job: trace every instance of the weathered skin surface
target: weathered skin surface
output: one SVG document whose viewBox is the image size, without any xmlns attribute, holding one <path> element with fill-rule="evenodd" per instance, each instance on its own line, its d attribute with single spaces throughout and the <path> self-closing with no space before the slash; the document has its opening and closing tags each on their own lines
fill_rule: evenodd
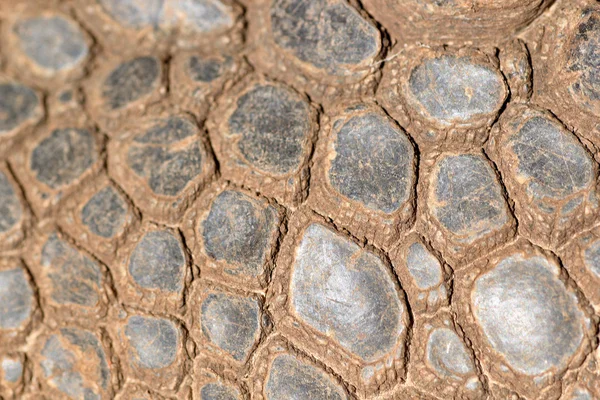
<svg viewBox="0 0 600 400">
<path fill-rule="evenodd" d="M 496 265 L 493 269 L 477 279 L 472 295 L 472 302 L 474 313 L 491 347 L 505 359 L 511 367 L 526 375 L 538 375 L 554 369 L 563 369 L 580 345 L 583 337 L 583 313 L 578 309 L 574 297 L 567 292 L 563 284 L 555 274 L 555 266 L 545 258 L 538 256 L 527 258 L 517 254 L 507 257 Z"/>
<path fill-rule="evenodd" d="M 184 147 L 177 143 L 197 134 L 197 128 L 189 121 L 176 117 L 172 117 L 157 122 L 155 126 L 142 135 L 135 138 L 127 153 L 127 161 L 130 168 L 138 175 L 146 179 L 149 186 L 155 194 L 167 196 L 174 196 L 178 194 L 197 176 L 203 171 L 203 159 L 199 143 L 193 141 Z"/>
<path fill-rule="evenodd" d="M 303 399 L 589 400 L 599 398 L 600 244 L 600 46 L 600 3 L 589 0 L 21 0 L 0 2 L 0 399 L 232 400 Z"/>
<path fill-rule="evenodd" d="M 299 360 L 293 356 L 284 354 L 276 357 L 273 361 L 271 369 L 266 385 L 265 393 L 267 399 L 272 400 L 297 399 L 301 398 L 315 400 L 319 399 L 334 400 L 341 400 L 347 398 L 341 388 L 325 374 L 314 367 Z"/>
<path fill-rule="evenodd" d="M 62 128 L 53 130 L 49 136 L 41 141 L 32 152 L 31 156 L 30 167 L 38 180 L 53 189 L 69 185 L 75 181 L 96 162 L 97 152 L 95 140 L 88 129 Z"/>
<path fill-rule="evenodd" d="M 406 310 L 397 293 L 394 285 L 387 275 L 384 264 L 374 255 L 362 250 L 359 246 L 336 234 L 319 224 L 312 224 L 306 230 L 297 250 L 290 290 L 294 312 L 304 321 L 319 332 L 333 336 L 342 346 L 366 361 L 375 360 L 390 350 L 396 343 L 397 337 L 405 328 L 401 316 Z"/>
<path fill-rule="evenodd" d="M 79 27 L 69 20 L 60 16 L 42 16 L 21 20 L 12 28 L 18 37 L 21 50 L 30 59 L 40 67 L 53 72 L 71 69 L 81 62 L 87 56 L 89 49 L 84 37 Z"/>
<path fill-rule="evenodd" d="M 213 202 L 208 216 L 202 224 L 201 230 L 206 252 L 211 257 L 239 267 L 228 271 L 234 274 L 244 273 L 255 276 L 263 273 L 263 266 L 269 253 L 273 231 L 278 230 L 279 220 L 276 209 L 270 205 L 266 207 L 247 195 L 234 191 L 224 191 Z"/>
<path fill-rule="evenodd" d="M 185 257 L 180 243 L 177 238 L 167 231 L 154 231 L 146 234 L 136 246 L 130 258 L 128 266 L 129 273 L 135 283 L 146 289 L 158 289 L 167 292 L 180 292 L 183 288 L 183 278 L 185 266 Z"/>
<path fill-rule="evenodd" d="M 110 238 L 116 235 L 124 225 L 127 212 L 127 206 L 121 195 L 111 186 L 106 186 L 94 195 L 84 206 L 81 211 L 81 218 L 84 225 L 88 227 L 90 231 L 96 235 L 106 238 Z"/>
<path fill-rule="evenodd" d="M 210 383 L 204 386 L 203 386 L 200 392 L 200 400 L 236 400 L 240 398 L 239 392 L 234 388 L 222 384 L 216 383 Z"/>
<path fill-rule="evenodd" d="M 96 262 L 80 252 L 71 245 L 53 233 L 43 246 L 41 257 L 41 263 L 50 282 L 51 288 L 51 297 L 54 302 L 64 305 L 73 305 L 85 307 L 93 307 L 99 302 L 100 298 L 98 293 L 102 279 L 100 267 Z"/>
<path fill-rule="evenodd" d="M 439 375 L 444 377 L 465 375 L 473 372 L 473 366 L 464 344 L 460 339 L 455 332 L 447 328 L 438 328 L 430 333 L 427 343 L 427 361 L 435 370 Z"/>
<path fill-rule="evenodd" d="M 359 202 L 371 209 L 388 213 L 392 213 L 401 207 L 409 198 L 412 183 L 414 179 L 412 167 L 414 151 L 405 134 L 383 117 L 375 114 L 367 114 L 349 119 L 339 130 L 334 147 L 335 154 L 328 172 L 328 176 L 332 186 L 340 193 L 346 197 Z"/>
<path fill-rule="evenodd" d="M 22 268 L 14 268 L 0 271 L 0 330 L 16 329 L 21 327 L 30 317 L 33 307 L 33 291 L 25 273 Z"/>
<path fill-rule="evenodd" d="M 501 227 L 508 221 L 508 217 L 504 199 L 502 195 L 500 186 L 492 169 L 481 156 L 471 155 L 449 155 L 439 160 L 434 182 L 430 190 L 430 197 L 433 201 L 433 214 L 442 226 L 461 241 L 471 243 Z"/>
<path fill-rule="evenodd" d="M 409 86 L 412 96 L 420 103 L 428 117 L 446 124 L 467 121 L 477 116 L 494 113 L 502 104 L 504 96 L 504 86 L 502 78 L 498 72 L 484 66 L 472 63 L 467 57 L 442 56 L 438 58 L 428 59 L 411 71 Z"/>
<path fill-rule="evenodd" d="M 127 323 L 125 330 L 125 334 L 131 345 L 131 350 L 128 356 L 131 363 L 146 369 L 158 369 L 167 367 L 175 362 L 180 339 L 180 335 L 176 327 L 171 321 L 160 318 L 137 316 L 132 316 Z"/>
<path fill-rule="evenodd" d="M 104 351 L 96 336 L 90 332 L 76 328 L 62 328 L 59 332 L 48 337 L 41 351 L 40 367 L 49 386 L 54 387 L 67 396 L 71 398 L 100 399 L 108 397 L 103 396 L 103 391 L 107 390 L 110 380 L 110 372 Z M 94 362 L 89 364 L 87 371 L 80 369 L 83 355 Z"/>
<path fill-rule="evenodd" d="M 0 83 L 0 137 L 5 134 L 15 129 L 34 116 L 35 110 L 40 106 L 40 100 L 37 94 L 29 87 L 19 83 L 13 82 Z"/>
<path fill-rule="evenodd" d="M 102 97 L 109 109 L 114 110 L 123 108 L 150 93 L 158 81 L 160 74 L 160 61 L 153 57 L 146 56 L 135 58 L 122 63 L 110 73 L 104 82 L 102 88 Z"/>
<path fill-rule="evenodd" d="M 237 100 L 237 108 L 229 120 L 229 127 L 232 134 L 241 135 L 238 145 L 239 150 L 245 159 L 254 167 L 267 173 L 276 174 L 285 174 L 293 171 L 299 167 L 302 155 L 302 147 L 310 128 L 309 106 L 303 99 L 293 92 L 281 86 L 267 85 L 257 85 Z"/>
<path fill-rule="evenodd" d="M 350 68 L 356 65 L 361 65 L 371 60 L 378 54 L 380 45 L 380 34 L 373 26 L 368 23 L 351 7 L 344 2 L 338 1 L 319 0 L 310 2 L 304 2 L 300 0 L 274 0 L 270 10 L 271 33 L 276 44 L 290 53 L 299 60 L 312 66 L 325 71 L 330 74 L 343 76 L 351 73 Z"/>
<path fill-rule="evenodd" d="M 23 211 L 23 208 L 13 186 L 4 172 L 0 171 L 0 234 L 8 231 L 14 227 L 21 219 Z"/>
<path fill-rule="evenodd" d="M 260 311 L 258 302 L 253 299 L 219 293 L 212 293 L 202 302 L 201 311 L 202 330 L 209 340 L 230 355 L 237 361 L 241 361 L 247 358 L 256 340 L 260 330 Z"/>
</svg>

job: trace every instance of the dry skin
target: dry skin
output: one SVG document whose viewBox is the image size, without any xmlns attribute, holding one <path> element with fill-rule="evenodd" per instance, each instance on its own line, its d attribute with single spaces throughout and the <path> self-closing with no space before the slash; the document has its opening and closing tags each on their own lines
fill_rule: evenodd
<svg viewBox="0 0 600 400">
<path fill-rule="evenodd" d="M 600 211 L 599 196 L 600 122 L 600 6 L 593 0 L 81 0 L 22 1 L 0 0 L 0 399 L 266 399 L 513 399 L 600 400 Z"/>
</svg>

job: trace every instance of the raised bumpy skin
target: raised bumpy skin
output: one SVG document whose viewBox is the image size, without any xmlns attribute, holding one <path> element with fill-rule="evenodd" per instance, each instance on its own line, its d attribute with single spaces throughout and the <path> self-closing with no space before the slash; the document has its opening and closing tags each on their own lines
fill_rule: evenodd
<svg viewBox="0 0 600 400">
<path fill-rule="evenodd" d="M 133 400 L 441 400 L 600 400 L 600 117 L 600 4 L 594 0 L 11 0 L 0 0 L 0 400 L 20 399 Z"/>
</svg>

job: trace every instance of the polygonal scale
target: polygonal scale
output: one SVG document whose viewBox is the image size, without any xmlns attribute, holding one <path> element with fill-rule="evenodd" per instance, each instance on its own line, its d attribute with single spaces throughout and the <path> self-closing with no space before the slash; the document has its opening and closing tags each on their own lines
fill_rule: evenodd
<svg viewBox="0 0 600 400">
<path fill-rule="evenodd" d="M 598 117 L 600 113 L 600 85 L 598 85 L 597 61 L 596 55 L 598 42 L 597 36 L 600 31 L 600 9 L 598 5 L 584 0 L 574 0 L 568 4 L 562 4 L 556 7 L 550 18 L 541 18 L 524 37 L 528 44 L 539 38 L 537 49 L 531 53 L 532 63 L 535 67 L 535 89 L 534 98 L 537 104 L 553 112 L 571 129 L 592 141 L 596 140 L 598 133 Z M 543 31 L 543 38 L 539 35 Z"/>
<path fill-rule="evenodd" d="M 244 61 L 229 53 L 208 53 L 194 51 L 176 53 L 171 61 L 169 70 L 170 78 L 170 90 L 173 100 L 184 109 L 188 110 L 201 117 L 205 115 L 215 100 L 225 89 L 238 80 L 249 68 Z"/>
<path fill-rule="evenodd" d="M 575 280 L 588 299 L 596 310 L 600 310 L 600 229 L 596 227 L 588 231 L 581 233 L 569 241 L 566 246 L 559 250 L 559 255 L 570 276 Z"/>
<path fill-rule="evenodd" d="M 300 62 L 309 65 L 305 68 L 310 74 L 310 66 L 319 70 L 323 70 L 327 75 L 342 76 L 352 75 L 354 69 L 368 64 L 379 52 L 380 41 L 379 32 L 365 20 L 351 6 L 339 1 L 320 0 L 309 3 L 304 3 L 298 0 L 273 0 L 270 9 L 270 27 L 272 38 L 277 46 Z"/>
<path fill-rule="evenodd" d="M 20 242 L 24 235 L 23 229 L 29 218 L 28 210 L 24 207 L 22 196 L 20 189 L 7 169 L 0 166 L 0 250 L 10 249 Z"/>
<path fill-rule="evenodd" d="M 442 312 L 433 317 L 423 317 L 417 319 L 414 333 L 417 340 L 413 353 L 412 363 L 409 368 L 409 380 L 417 386 L 430 393 L 437 393 L 452 398 L 479 399 L 485 396 L 485 381 L 480 380 L 473 353 L 465 343 L 462 331 L 447 312 Z"/>
<path fill-rule="evenodd" d="M 11 344 L 15 341 L 19 341 L 24 340 L 23 333 L 28 333 L 31 321 L 36 317 L 37 302 L 34 293 L 34 289 L 28 272 L 24 269 L 22 264 L 16 259 L 0 259 L 0 338 L 2 342 L 0 349 Z M 9 348 L 6 350 L 15 350 Z"/>
<path fill-rule="evenodd" d="M 78 11 L 89 21 L 91 29 L 111 47 L 116 46 L 119 39 L 125 37 L 139 47 L 164 49 L 171 44 L 186 48 L 196 47 L 200 45 L 216 47 L 227 45 L 233 46 L 239 43 L 241 39 L 238 31 L 241 27 L 239 19 L 240 7 L 233 2 L 226 0 L 153 0 L 149 1 L 129 0 L 95 0 L 86 9 Z M 121 52 L 126 52 L 126 49 L 117 49 Z"/>
<path fill-rule="evenodd" d="M 291 355 L 282 354 L 277 356 L 273 361 L 266 385 L 266 399 L 281 400 L 290 398 L 301 394 L 306 397 L 337 400 L 342 400 L 345 396 L 342 390 L 327 376 L 322 372 L 313 366 L 303 362 Z"/>
<path fill-rule="evenodd" d="M 65 200 L 59 212 L 59 223 L 62 228 L 103 261 L 110 263 L 115 258 L 117 247 L 123 243 L 123 235 L 138 225 L 138 217 L 132 208 L 124 194 L 103 175 L 87 184 L 81 189 Z"/>
<path fill-rule="evenodd" d="M 196 363 L 194 371 L 195 383 L 193 388 L 194 398 L 201 400 L 241 400 L 243 397 L 241 390 L 238 386 L 218 376 L 213 372 L 207 369 L 203 362 L 201 361 Z"/>
<path fill-rule="evenodd" d="M 567 72 L 575 76 L 574 82 L 568 87 L 568 89 L 573 99 L 579 106 L 588 110 L 597 116 L 600 115 L 600 87 L 599 80 L 600 76 L 597 71 L 598 61 L 595 56 L 599 42 L 598 35 L 600 32 L 600 13 L 597 11 L 593 11 L 584 14 L 575 27 L 569 45 L 565 50 L 567 61 Z"/>
<path fill-rule="evenodd" d="M 470 0 L 437 0 L 433 1 L 415 0 L 406 0 L 399 2 L 384 0 L 365 0 L 364 7 L 389 30 L 393 37 L 401 42 L 415 42 L 445 44 L 450 43 L 481 43 L 496 42 L 499 37 L 509 37 L 532 21 L 552 2 L 547 0 L 506 0 L 501 2 L 487 1 L 479 2 L 475 8 Z"/>
<path fill-rule="evenodd" d="M 276 325 L 298 345 L 325 358 L 330 366 L 337 370 L 352 383 L 358 385 L 366 391 L 376 391 L 393 385 L 397 375 L 402 373 L 403 365 L 404 341 L 408 324 L 408 315 L 403 296 L 386 265 L 378 256 L 362 248 L 349 239 L 335 232 L 310 214 L 299 211 L 290 222 L 290 231 L 286 237 L 278 261 L 278 267 L 273 278 L 276 291 L 269 294 Z M 352 364 L 339 362 L 339 357 L 352 360 Z"/>
<path fill-rule="evenodd" d="M 95 175 L 101 167 L 100 151 L 102 147 L 102 142 L 92 127 L 80 121 L 62 121 L 58 123 L 52 123 L 45 129 L 25 143 L 23 150 L 13 155 L 15 173 L 22 184 L 26 194 L 34 210 L 41 214 L 49 213 L 53 210 L 66 194 L 70 193 L 86 178 Z"/>
<path fill-rule="evenodd" d="M 512 387 L 520 386 L 529 393 L 535 394 L 549 385 L 560 385 L 561 374 L 569 367 L 579 365 L 585 355 L 590 326 L 585 303 L 581 303 L 572 289 L 571 283 L 564 281 L 564 275 L 555 259 L 524 241 L 491 255 L 488 259 L 474 265 L 474 269 L 460 273 L 457 277 L 457 301 L 459 312 L 467 323 L 465 327 L 468 336 L 478 348 L 477 356 L 488 373 Z"/>
<path fill-rule="evenodd" d="M 502 118 L 498 133 L 490 143 L 491 155 L 499 166 L 510 194 L 516 205 L 516 213 L 525 234 L 532 240 L 546 244 L 563 242 L 572 236 L 576 231 L 592 224 L 597 218 L 598 205 L 595 180 L 596 167 L 591 156 L 579 140 L 549 113 L 528 107 L 517 106 L 509 110 Z"/>
<path fill-rule="evenodd" d="M 167 28 L 179 28 L 182 23 L 186 28 L 196 30 L 198 34 L 230 27 L 234 22 L 229 12 L 228 7 L 218 0 L 186 0 L 182 1 L 164 0 L 157 0 L 147 3 L 134 0 L 119 1 L 113 0 L 98 0 L 98 2 L 108 14 L 120 24 L 128 28 L 139 29 L 161 25 Z"/>
<path fill-rule="evenodd" d="M 53 86 L 57 81 L 77 77 L 81 71 L 90 53 L 90 41 L 87 36 L 75 21 L 65 15 L 47 11 L 30 10 L 27 14 L 16 14 L 5 31 L 5 39 L 8 46 L 12 46 L 16 51 L 10 62 L 14 64 L 14 69 L 19 69 L 39 79 L 46 80 L 45 85 Z"/>
<path fill-rule="evenodd" d="M 4 155 L 10 148 L 10 145 L 16 135 L 27 133 L 27 131 L 41 119 L 44 113 L 41 98 L 32 88 L 14 80 L 0 78 L 0 155 Z"/>
<path fill-rule="evenodd" d="M 167 115 L 163 117 L 143 119 L 137 121 L 128 128 L 123 128 L 121 134 L 109 145 L 109 172 L 127 192 L 137 206 L 146 214 L 159 221 L 173 222 L 179 219 L 188 206 L 192 196 L 212 177 L 214 170 L 214 162 L 195 122 L 185 115 Z"/>
<path fill-rule="evenodd" d="M 144 382 L 151 388 L 157 390 L 173 390 L 181 378 L 184 359 L 184 338 L 180 325 L 167 317 L 152 316 L 137 314 L 128 315 L 124 311 L 117 315 L 113 315 L 118 322 L 109 327 L 110 332 L 119 353 L 122 357 L 122 365 L 126 377 Z"/>
<path fill-rule="evenodd" d="M 17 398 L 22 395 L 24 383 L 25 361 L 23 354 L 11 353 L 0 357 L 0 395 L 10 398 Z"/>
<path fill-rule="evenodd" d="M 414 183 L 416 179 L 416 163 L 413 146 L 404 131 L 376 107 L 361 104 L 351 107 L 347 107 L 329 123 L 325 125 L 323 130 L 324 138 L 317 146 L 309 204 L 314 210 L 331 218 L 338 224 L 359 237 L 365 237 L 377 244 L 385 245 L 397 239 L 403 226 L 409 224 L 413 216 Z"/>
<path fill-rule="evenodd" d="M 45 313 L 49 318 L 75 319 L 85 324 L 91 324 L 104 316 L 106 311 L 107 294 L 105 288 L 105 267 L 89 255 L 82 251 L 64 235 L 58 233 L 51 224 L 44 222 L 40 228 L 40 232 L 32 239 L 31 251 L 25 254 L 29 261 L 35 279 L 39 287 L 40 295 L 44 299 Z"/>
<path fill-rule="evenodd" d="M 219 120 L 211 120 L 208 125 L 210 136 L 217 158 L 220 162 L 221 174 L 235 183 L 242 185 L 251 185 L 263 194 L 291 204 L 299 203 L 306 196 L 307 164 L 316 124 L 315 112 L 304 97 L 284 85 L 267 82 L 257 79 L 249 78 L 234 89 L 230 96 L 223 100 L 215 114 Z"/>
<path fill-rule="evenodd" d="M 121 301 L 132 306 L 141 306 L 155 311 L 179 313 L 184 300 L 183 295 L 185 287 L 191 279 L 191 273 L 188 263 L 188 259 L 179 233 L 175 230 L 159 227 L 149 223 L 145 223 L 139 229 L 128 236 L 127 241 L 119 250 L 119 261 L 115 264 L 118 268 L 113 268 L 115 284 L 119 291 Z"/>
<path fill-rule="evenodd" d="M 432 232 L 432 237 L 443 254 L 453 260 L 462 255 L 462 262 L 476 257 L 483 252 L 488 251 L 512 235 L 514 222 L 497 177 L 489 162 L 481 154 L 457 154 L 445 153 L 434 159 L 435 163 L 426 173 L 430 180 L 423 194 L 427 196 L 427 211 L 422 222 L 424 228 Z M 443 235 L 435 235 L 436 230 Z"/>
<path fill-rule="evenodd" d="M 272 268 L 274 247 L 279 234 L 282 221 L 282 209 L 274 204 L 270 204 L 267 200 L 236 189 L 230 186 L 220 184 L 214 186 L 195 203 L 184 218 L 184 234 L 196 258 L 196 263 L 200 268 L 201 274 L 207 278 L 220 280 L 246 290 L 250 284 L 259 287 L 266 285 L 265 273 Z"/>
<path fill-rule="evenodd" d="M 143 54 L 119 59 L 106 60 L 102 63 L 87 84 L 87 94 L 91 102 L 95 104 L 90 110 L 95 119 L 108 134 L 112 134 L 124 122 L 143 113 L 145 107 L 161 99 L 164 93 L 163 72 L 162 60 L 154 56 Z"/>
<path fill-rule="evenodd" d="M 208 356 L 206 363 L 220 364 L 224 362 L 236 369 L 244 365 L 262 334 L 262 299 L 255 296 L 250 296 L 210 285 L 199 284 L 193 288 L 190 296 L 191 306 L 189 312 L 192 336 L 201 347 L 206 350 L 202 357 Z"/>
<path fill-rule="evenodd" d="M 394 246 L 390 251 L 391 260 L 407 294 L 412 312 L 434 312 L 441 306 L 448 305 L 451 286 L 448 275 L 449 267 L 440 262 L 439 258 L 417 233 L 410 233 L 402 241 Z"/>
<path fill-rule="evenodd" d="M 364 78 L 376 70 L 373 66 L 379 56 L 382 46 L 382 38 L 375 25 L 348 3 L 337 0 L 320 0 L 307 3 L 300 0 L 271 0 L 252 9 L 250 31 L 254 41 L 262 44 L 261 48 L 251 55 L 251 59 L 262 68 L 280 78 L 297 83 L 313 97 L 321 98 L 339 95 L 345 91 L 354 95 L 366 90 L 372 90 L 373 78 Z M 308 82 L 304 76 L 308 76 L 317 80 L 317 85 Z M 353 88 L 342 87 L 343 83 L 355 84 Z"/>
<path fill-rule="evenodd" d="M 253 366 L 253 373 L 251 383 L 253 396 L 261 400 L 281 400 L 293 398 L 333 400 L 344 400 L 350 398 L 347 393 L 345 387 L 330 374 L 323 369 L 321 365 L 316 365 L 313 360 L 291 349 L 289 343 L 279 335 L 271 336 L 260 348 L 256 360 Z"/>
<path fill-rule="evenodd" d="M 415 132 L 417 141 L 425 144 L 430 147 L 444 142 L 457 146 L 483 143 L 487 137 L 487 130 L 496 118 L 508 94 L 508 89 L 504 79 L 498 68 L 498 60 L 494 57 L 473 49 L 464 48 L 459 50 L 414 48 L 400 50 L 403 56 L 393 60 L 384 68 L 384 76 L 378 91 L 382 103 L 405 128 Z"/>
<path fill-rule="evenodd" d="M 45 335 L 39 339 L 36 345 L 35 364 L 36 378 L 42 386 L 55 396 L 59 396 L 71 398 L 102 399 L 112 399 L 111 372 L 103 345 L 98 335 L 94 332 L 69 326 Z"/>
</svg>

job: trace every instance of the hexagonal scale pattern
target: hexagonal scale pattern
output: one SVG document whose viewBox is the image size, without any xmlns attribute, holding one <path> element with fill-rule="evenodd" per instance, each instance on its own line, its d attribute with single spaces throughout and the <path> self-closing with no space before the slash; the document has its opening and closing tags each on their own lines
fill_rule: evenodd
<svg viewBox="0 0 600 400">
<path fill-rule="evenodd" d="M 588 0 L 105 0 L 0 1 L 0 399 L 164 400 L 319 399 L 559 399 L 590 400 L 600 398 L 597 342 L 600 305 L 600 72 L 600 5 Z"/>
</svg>

